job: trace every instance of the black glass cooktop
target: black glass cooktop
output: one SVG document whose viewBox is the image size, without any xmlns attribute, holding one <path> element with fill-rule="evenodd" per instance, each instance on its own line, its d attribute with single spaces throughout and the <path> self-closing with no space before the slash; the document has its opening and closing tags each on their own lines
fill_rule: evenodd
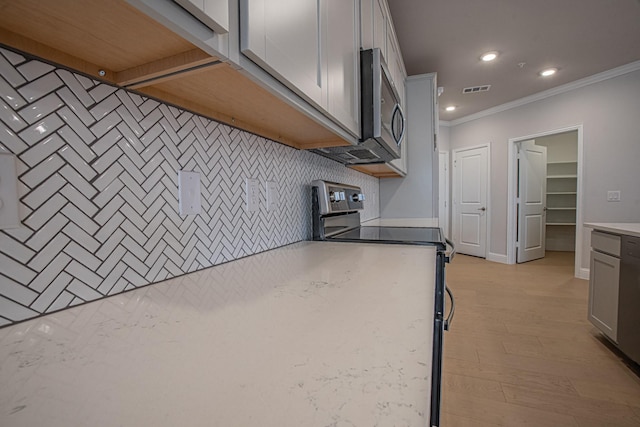
<svg viewBox="0 0 640 427">
<path fill-rule="evenodd" d="M 368 242 L 389 243 L 422 245 L 433 245 L 444 246 L 445 242 L 438 227 L 423 227 L 419 228 L 407 227 L 360 227 L 329 237 L 328 240 L 350 241 L 357 242 Z"/>
</svg>

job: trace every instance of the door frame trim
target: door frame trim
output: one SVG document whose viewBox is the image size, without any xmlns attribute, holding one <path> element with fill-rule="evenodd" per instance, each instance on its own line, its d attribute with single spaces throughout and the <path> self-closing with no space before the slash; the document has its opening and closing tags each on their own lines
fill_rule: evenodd
<svg viewBox="0 0 640 427">
<path fill-rule="evenodd" d="M 439 150 L 438 153 L 438 159 L 440 159 L 440 155 L 443 154 L 445 158 L 447 168 L 445 176 L 445 188 L 446 206 L 445 211 L 446 229 L 443 229 L 443 231 L 447 237 L 452 236 L 451 229 L 451 214 L 452 210 L 451 205 L 451 195 L 450 184 L 452 179 L 451 174 L 451 169 L 450 152 L 447 150 Z M 441 223 L 440 225 L 441 229 L 443 226 Z"/>
<path fill-rule="evenodd" d="M 516 212 L 517 170 L 516 166 L 517 156 L 516 144 L 523 141 L 566 132 L 577 131 L 577 181 L 575 254 L 574 276 L 580 278 L 588 278 L 581 266 L 582 257 L 583 229 L 583 195 L 584 191 L 583 184 L 583 166 L 584 162 L 583 139 L 583 124 L 580 124 L 566 127 L 509 139 L 508 144 L 508 194 L 507 205 L 508 209 L 507 216 L 507 264 L 516 264 L 516 247 L 515 249 L 517 217 Z"/>
<path fill-rule="evenodd" d="M 487 171 L 486 175 L 487 195 L 486 225 L 485 236 L 485 254 L 484 259 L 488 259 L 491 254 L 490 250 L 491 246 L 491 175 L 491 147 L 490 143 L 481 144 L 467 147 L 458 148 L 451 150 L 452 155 L 451 160 L 452 169 L 451 174 L 451 184 L 452 188 L 451 193 L 451 220 L 450 227 L 452 240 L 457 244 L 456 234 L 457 230 L 456 227 L 457 223 L 456 219 L 458 207 L 456 198 L 457 192 L 457 183 L 455 169 L 455 162 L 459 153 L 465 151 L 486 147 L 487 151 Z"/>
</svg>

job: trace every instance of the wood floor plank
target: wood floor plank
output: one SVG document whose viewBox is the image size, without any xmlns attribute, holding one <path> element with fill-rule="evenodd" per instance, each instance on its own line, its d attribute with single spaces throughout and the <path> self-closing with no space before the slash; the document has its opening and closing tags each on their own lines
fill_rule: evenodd
<svg viewBox="0 0 640 427">
<path fill-rule="evenodd" d="M 480 399 L 487 399 L 502 402 L 506 402 L 500 382 L 495 380 L 485 379 L 472 376 L 444 373 L 443 378 L 443 387 L 444 387 L 453 392 L 457 392 L 476 397 Z"/>
<path fill-rule="evenodd" d="M 550 413 L 567 414 L 574 416 L 583 417 L 599 420 L 604 422 L 613 420 L 618 423 L 618 427 L 631 427 L 640 425 L 640 420 L 629 406 L 624 404 L 574 396 L 537 391 L 511 385 L 503 384 L 503 389 L 507 402 L 514 404 L 538 409 L 542 409 Z"/>
<path fill-rule="evenodd" d="M 498 381 L 502 384 L 509 384 L 523 387 L 535 390 L 545 391 L 563 394 L 568 394 L 579 395 L 571 381 L 568 377 L 537 373 L 498 364 L 476 363 L 470 363 L 454 359 L 445 358 L 443 369 L 445 373 L 457 374 L 472 377 Z"/>
<path fill-rule="evenodd" d="M 533 357 L 509 354 L 502 354 L 498 352 L 490 352 L 483 349 L 478 349 L 477 353 L 481 363 L 489 363 L 500 364 L 517 368 L 529 371 L 553 375 L 559 375 L 566 376 L 570 378 L 582 378 L 597 381 L 608 381 L 620 384 L 627 384 L 631 380 L 626 372 L 622 367 L 614 363 L 595 366 L 591 364 L 547 358 Z"/>
<path fill-rule="evenodd" d="M 570 341 L 578 341 L 591 340 L 592 338 L 589 334 L 593 327 L 583 323 L 567 324 L 563 324 L 551 321 L 546 322 L 541 322 L 537 324 L 521 324 L 511 323 L 504 326 L 509 333 L 520 334 L 524 334 L 538 336 L 550 336 L 563 339 Z"/>
<path fill-rule="evenodd" d="M 492 423 L 482 422 L 475 419 L 463 417 L 451 414 L 447 412 L 443 412 L 441 416 L 441 427 L 500 427 L 500 425 Z"/>
<path fill-rule="evenodd" d="M 587 342 L 580 343 L 568 342 L 562 343 L 558 341 L 552 345 L 546 345 L 543 343 L 533 344 L 535 343 L 523 343 L 505 342 L 504 346 L 507 354 L 521 355 L 546 359 L 583 362 L 586 363 L 610 363 L 615 360 L 609 355 L 595 351 L 593 347 L 589 347 Z"/>
<path fill-rule="evenodd" d="M 448 413 L 460 417 L 469 418 L 477 421 L 481 423 L 488 423 L 511 427 L 518 426 L 557 427 L 561 426 L 572 427 L 577 427 L 577 423 L 573 417 L 574 416 L 551 413 L 543 409 L 539 409 L 507 403 L 474 398 L 464 393 L 447 392 L 446 398 L 443 402 L 443 410 Z"/>
<path fill-rule="evenodd" d="M 630 385 L 625 386 L 617 384 L 611 384 L 607 382 L 601 382 L 578 379 L 571 379 L 571 383 L 579 395 L 590 399 L 601 400 L 618 403 L 622 403 L 637 408 L 636 413 L 640 408 L 640 384 Z"/>
<path fill-rule="evenodd" d="M 536 426 L 617 427 L 640 426 L 640 368 L 624 359 L 587 320 L 588 281 L 573 278 L 573 253 L 548 252 L 544 259 L 513 266 L 489 262 L 475 257 L 457 256 L 447 270 L 447 283 L 456 296 L 456 313 L 451 331 L 445 333 L 443 403 L 443 427 L 488 426 Z M 506 401 L 502 400 L 496 388 L 498 383 Z"/>
<path fill-rule="evenodd" d="M 574 417 L 579 427 L 624 427 L 619 424 L 619 421 L 615 420 L 609 420 L 597 419 L 586 417 Z M 633 426 L 638 426 L 638 424 L 630 424 Z"/>
</svg>

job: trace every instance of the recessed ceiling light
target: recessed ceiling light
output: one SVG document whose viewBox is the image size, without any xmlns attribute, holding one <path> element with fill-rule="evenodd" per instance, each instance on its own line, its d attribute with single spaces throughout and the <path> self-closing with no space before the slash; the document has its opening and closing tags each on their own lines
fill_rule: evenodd
<svg viewBox="0 0 640 427">
<path fill-rule="evenodd" d="M 558 70 L 557 68 L 549 68 L 540 72 L 540 75 L 544 77 L 547 77 L 555 74 Z"/>
<path fill-rule="evenodd" d="M 446 111 L 450 111 L 449 112 L 456 110 L 456 106 L 448 106 L 447 108 L 446 106 Z"/>
<path fill-rule="evenodd" d="M 498 52 L 496 51 L 492 51 L 490 52 L 485 53 L 481 56 L 481 60 L 485 62 L 487 62 L 492 61 L 496 59 L 498 55 Z"/>
</svg>

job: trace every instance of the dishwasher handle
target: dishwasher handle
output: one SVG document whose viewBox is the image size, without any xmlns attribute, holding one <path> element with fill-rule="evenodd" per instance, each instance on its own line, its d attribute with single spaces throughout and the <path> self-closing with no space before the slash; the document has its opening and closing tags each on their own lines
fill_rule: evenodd
<svg viewBox="0 0 640 427">
<path fill-rule="evenodd" d="M 451 306 L 449 314 L 444 322 L 444 331 L 448 331 L 452 322 L 455 312 L 455 300 L 453 294 L 450 289 L 445 284 L 445 289 L 451 301 Z"/>
<path fill-rule="evenodd" d="M 445 237 L 445 241 L 447 245 L 451 247 L 451 250 L 447 256 L 445 256 L 445 262 L 450 263 L 453 259 L 456 253 L 456 251 L 454 243 L 450 240 L 446 238 Z"/>
</svg>

